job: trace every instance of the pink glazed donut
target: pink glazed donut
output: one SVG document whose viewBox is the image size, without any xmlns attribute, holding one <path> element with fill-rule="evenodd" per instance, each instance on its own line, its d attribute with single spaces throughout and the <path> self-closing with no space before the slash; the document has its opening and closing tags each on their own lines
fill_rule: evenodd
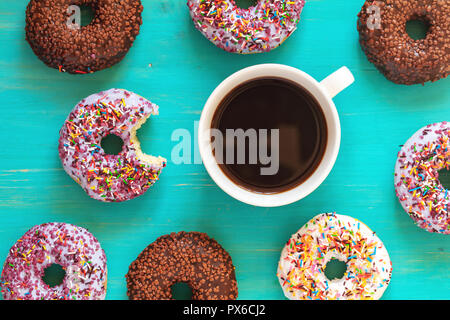
<svg viewBox="0 0 450 320">
<path fill-rule="evenodd" d="M 92 95 L 78 103 L 65 122 L 60 132 L 59 147 L 59 154 L 65 170 L 84 189 L 88 195 L 94 199 L 107 202 L 119 202 L 129 200 L 141 195 L 146 191 L 157 181 L 162 170 L 166 165 L 166 159 L 143 154 L 136 133 L 143 123 L 152 115 L 158 114 L 158 106 L 138 95 L 122 89 L 110 89 L 110 90 Z M 106 154 L 101 145 L 101 140 L 110 134 L 114 134 L 122 139 L 124 144 L 121 152 L 117 155 Z"/>
<path fill-rule="evenodd" d="M 296 30 L 305 1 L 303 0 L 258 0 L 257 4 L 247 9 L 238 8 L 234 0 L 189 0 L 187 2 L 194 25 L 203 35 L 217 46 L 229 52 L 245 54 L 267 52 L 279 46 Z"/>
<path fill-rule="evenodd" d="M 4 300 L 100 300 L 105 299 L 107 283 L 107 269 L 105 253 L 94 236 L 85 229 L 74 225 L 62 223 L 48 223 L 35 226 L 25 233 L 10 250 L 4 265 L 0 281 Z M 52 288 L 42 280 L 46 268 L 53 264 L 58 264 L 64 269 L 66 274 L 62 283 Z"/>
<path fill-rule="evenodd" d="M 450 192 L 439 182 L 439 170 L 449 170 L 450 166 L 450 151 L 449 147 L 450 123 L 446 122 L 440 122 L 423 127 L 418 131 L 407 141 L 398 154 L 395 170 L 395 186 L 396 194 L 402 206 L 418 226 L 430 232 L 445 234 L 450 234 L 450 216 L 449 212 L 450 198 Z"/>
</svg>

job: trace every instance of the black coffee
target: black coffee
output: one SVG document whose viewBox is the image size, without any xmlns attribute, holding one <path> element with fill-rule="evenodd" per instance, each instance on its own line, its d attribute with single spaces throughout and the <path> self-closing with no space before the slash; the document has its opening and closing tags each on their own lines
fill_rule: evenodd
<svg viewBox="0 0 450 320">
<path fill-rule="evenodd" d="M 307 90 L 295 83 L 282 78 L 259 78 L 244 83 L 233 89 L 221 102 L 213 118 L 211 127 L 218 130 L 223 138 L 223 144 L 218 144 L 217 138 L 212 134 L 212 142 L 216 149 L 214 153 L 223 172 L 233 181 L 244 188 L 261 193 L 278 193 L 296 187 L 310 177 L 322 160 L 327 142 L 327 128 L 325 118 L 320 106 L 316 100 Z"/>
</svg>

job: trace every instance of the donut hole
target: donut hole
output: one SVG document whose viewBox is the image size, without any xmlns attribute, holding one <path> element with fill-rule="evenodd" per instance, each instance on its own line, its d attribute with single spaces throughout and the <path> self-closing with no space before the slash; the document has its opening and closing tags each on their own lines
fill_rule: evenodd
<svg viewBox="0 0 450 320">
<path fill-rule="evenodd" d="M 123 149 L 124 142 L 123 141 L 120 137 L 114 134 L 110 134 L 103 138 L 101 142 L 101 146 L 106 154 L 111 155 L 118 155 Z"/>
<path fill-rule="evenodd" d="M 439 181 L 440 183 L 445 189 L 450 190 L 450 171 L 446 169 L 442 169 L 438 172 L 439 176 Z"/>
<path fill-rule="evenodd" d="M 426 17 L 418 16 L 417 17 L 413 17 L 409 20 L 406 23 L 406 31 L 409 37 L 414 40 L 422 40 L 426 38 L 431 26 L 430 22 L 428 21 Z"/>
<path fill-rule="evenodd" d="M 67 22 L 71 29 L 79 29 L 88 26 L 94 20 L 95 16 L 95 10 L 93 6 L 88 4 L 82 4 L 80 5 L 72 5 L 68 7 L 69 18 Z"/>
<path fill-rule="evenodd" d="M 172 297 L 175 300 L 192 300 L 193 293 L 191 288 L 187 283 L 183 282 L 177 282 L 171 287 Z"/>
<path fill-rule="evenodd" d="M 327 279 L 331 281 L 335 279 L 342 279 L 344 276 L 347 270 L 347 264 L 343 261 L 336 259 L 332 258 L 326 265 L 324 272 Z"/>
<path fill-rule="evenodd" d="M 42 278 L 43 282 L 49 286 L 51 287 L 55 287 L 62 284 L 64 279 L 66 275 L 66 273 L 62 266 L 58 264 L 53 264 L 44 269 L 44 274 Z"/>
<path fill-rule="evenodd" d="M 88 25 L 94 20 L 95 16 L 95 12 L 94 8 L 90 5 L 82 5 L 80 6 L 81 20 L 81 27 L 84 27 Z"/>
<path fill-rule="evenodd" d="M 235 0 L 236 6 L 239 8 L 243 9 L 247 9 L 251 7 L 256 5 L 257 4 L 257 0 Z"/>
</svg>

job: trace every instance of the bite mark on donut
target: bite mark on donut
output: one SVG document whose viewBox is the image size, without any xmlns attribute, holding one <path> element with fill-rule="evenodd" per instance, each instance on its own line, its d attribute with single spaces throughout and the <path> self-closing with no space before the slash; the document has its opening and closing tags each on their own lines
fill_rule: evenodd
<svg viewBox="0 0 450 320">
<path fill-rule="evenodd" d="M 60 132 L 59 154 L 65 170 L 86 192 L 89 196 L 97 200 L 109 202 L 118 202 L 130 200 L 145 193 L 159 178 L 162 170 L 166 165 L 165 159 L 161 157 L 145 156 L 140 149 L 140 143 L 136 136 L 137 130 L 151 114 L 158 114 L 159 107 L 141 96 L 123 89 L 112 89 L 88 96 L 78 103 L 67 118 Z M 124 144 L 121 152 L 117 155 L 109 155 L 101 147 L 101 139 L 110 134 L 114 134 L 120 137 Z M 134 140 L 131 141 L 132 131 Z"/>
<path fill-rule="evenodd" d="M 151 116 L 150 114 L 141 118 L 131 130 L 130 135 L 130 140 L 132 144 L 133 144 L 135 148 L 136 156 L 139 160 L 149 166 L 155 165 L 158 166 L 163 166 L 167 161 L 166 159 L 160 156 L 156 157 L 156 156 L 146 154 L 142 151 L 140 142 L 137 135 L 137 131 L 144 125 Z"/>
</svg>

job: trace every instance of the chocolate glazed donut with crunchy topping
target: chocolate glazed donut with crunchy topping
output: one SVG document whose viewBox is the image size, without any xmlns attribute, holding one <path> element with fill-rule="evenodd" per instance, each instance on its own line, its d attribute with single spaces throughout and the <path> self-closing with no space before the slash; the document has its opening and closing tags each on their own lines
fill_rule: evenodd
<svg viewBox="0 0 450 320">
<path fill-rule="evenodd" d="M 395 83 L 408 85 L 417 84 L 422 84 L 429 81 L 435 81 L 447 77 L 450 71 L 450 2 L 446 0 L 367 0 L 358 16 L 359 18 L 357 26 L 359 33 L 361 46 L 368 58 L 387 78 Z M 427 34 L 424 39 L 415 40 L 410 37 L 406 30 L 406 23 L 412 20 L 419 20 L 425 22 L 429 27 Z"/>
<path fill-rule="evenodd" d="M 192 300 L 235 300 L 238 295 L 237 283 L 235 276 L 235 270 L 230 256 L 217 242 L 204 233 L 194 232 L 181 232 L 164 235 L 148 246 L 129 267 L 129 271 L 126 276 L 128 289 L 127 294 L 131 300 L 168 300 L 172 299 L 171 287 L 175 284 L 181 282 L 187 283 L 191 287 L 193 295 Z"/>
<path fill-rule="evenodd" d="M 141 15 L 143 8 L 140 0 L 31 0 L 27 6 L 26 15 L 26 39 L 37 57 L 50 67 L 74 74 L 92 73 L 110 67 L 123 59 L 130 48 L 139 32 L 142 21 Z M 91 6 L 94 12 L 94 18 L 89 25 L 71 29 L 68 24 L 71 14 L 68 8 L 73 5 L 79 6 Z"/>
</svg>

